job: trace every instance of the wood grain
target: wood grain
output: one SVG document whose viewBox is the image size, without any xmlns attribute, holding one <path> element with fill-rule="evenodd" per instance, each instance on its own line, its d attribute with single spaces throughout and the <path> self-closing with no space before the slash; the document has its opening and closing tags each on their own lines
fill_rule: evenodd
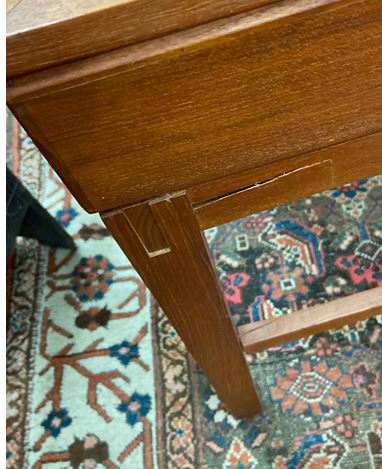
<svg viewBox="0 0 382 469">
<path fill-rule="evenodd" d="M 283 317 L 240 327 L 242 345 L 233 327 L 201 229 L 382 171 L 382 3 L 378 0 L 217 0 L 213 2 L 202 0 L 82 0 L 77 3 L 72 0 L 21 0 L 8 15 L 8 102 L 16 116 L 82 206 L 90 212 L 110 210 L 102 215 L 106 225 L 147 285 L 230 412 L 239 417 L 249 417 L 261 410 L 241 345 L 251 352 L 381 312 L 381 288 Z"/>
<path fill-rule="evenodd" d="M 217 0 L 211 1 L 197 0 L 61 0 L 23 0 L 7 17 L 7 76 L 11 77 L 108 51 L 180 30 L 239 13 L 271 3 L 278 0 Z M 19 0 L 6 0 L 12 2 Z"/>
<path fill-rule="evenodd" d="M 15 80 L 9 87 L 8 99 L 11 107 L 73 193 L 87 211 L 107 210 L 261 166 L 379 131 L 382 127 L 382 5 L 378 0 L 354 1 L 317 1 L 287 0 L 258 10 L 252 14 L 223 20 L 98 57 Z"/>
<path fill-rule="evenodd" d="M 332 161 L 333 171 L 333 184 L 336 186 L 355 181 L 365 177 L 370 177 L 382 172 L 382 132 L 376 133 L 335 145 L 280 161 L 251 170 L 238 173 L 233 173 L 227 177 L 216 179 L 190 187 L 187 192 L 193 204 L 197 205 L 214 198 L 237 191 L 241 189 L 276 177 L 282 173 L 293 171 L 297 168 L 327 160 Z"/>
<path fill-rule="evenodd" d="M 205 229 L 287 203 L 300 198 L 308 197 L 319 192 L 364 178 L 374 176 L 382 173 L 382 132 L 297 157 L 231 176 L 193 187 L 188 190 L 188 195 L 195 205 L 195 211 L 201 229 Z"/>
<path fill-rule="evenodd" d="M 149 203 L 145 204 L 140 204 L 129 207 L 129 220 L 131 225 L 134 229 L 142 244 L 150 257 L 154 257 L 171 251 L 171 250 L 164 234 L 153 216 Z"/>
<path fill-rule="evenodd" d="M 354 323 L 359 320 L 363 320 L 378 314 L 382 314 L 382 288 L 379 287 L 330 302 L 294 312 L 277 318 L 244 325 L 238 328 L 239 333 L 244 349 L 248 353 L 252 353 L 260 351 L 268 347 L 272 347 L 314 334 L 316 334 L 348 324 Z"/>
<path fill-rule="evenodd" d="M 200 206 L 196 207 L 196 214 L 201 229 L 205 229 L 240 218 L 247 216 L 261 209 L 266 209 L 274 207 L 299 198 L 307 197 L 319 191 L 322 187 L 327 188 L 333 186 L 333 170 L 331 160 L 324 160 L 324 161 L 297 168 L 291 171 L 282 173 L 270 179 L 229 194 L 221 196 L 214 200 L 206 202 Z"/>
<path fill-rule="evenodd" d="M 169 243 L 170 251 L 150 258 L 135 225 L 137 207 L 134 208 L 134 216 L 130 218 L 130 208 L 105 214 L 102 217 L 107 227 L 157 300 L 184 342 L 187 348 L 204 371 L 220 398 L 231 412 L 238 417 L 251 416 L 259 411 L 259 405 L 253 383 L 235 330 L 233 326 L 210 259 L 204 238 L 199 229 L 191 204 L 186 196 L 181 193 L 149 203 L 149 210 L 156 221 L 147 225 L 149 230 L 156 223 Z M 148 232 L 146 239 L 152 236 Z"/>
<path fill-rule="evenodd" d="M 178 55 L 198 47 L 208 41 L 218 40 L 222 37 L 242 32 L 249 28 L 266 27 L 276 21 L 280 21 L 296 16 L 316 14 L 323 9 L 338 9 L 339 4 L 363 0 L 278 0 L 278 4 L 253 10 L 237 15 L 155 39 L 136 44 L 91 57 L 65 65 L 52 67 L 48 70 L 43 70 L 25 75 L 8 81 L 9 87 L 7 97 L 12 101 L 18 101 L 47 95 L 58 91 L 105 78 L 124 72 L 138 68 L 151 62 L 155 63 L 167 54 Z"/>
</svg>

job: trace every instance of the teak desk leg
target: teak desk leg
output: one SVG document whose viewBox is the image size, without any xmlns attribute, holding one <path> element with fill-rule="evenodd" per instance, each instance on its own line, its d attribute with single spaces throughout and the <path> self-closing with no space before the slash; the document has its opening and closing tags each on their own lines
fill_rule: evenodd
<svg viewBox="0 0 382 469">
<path fill-rule="evenodd" d="M 184 192 L 103 214 L 102 217 L 107 227 L 157 300 L 194 358 L 202 368 L 226 408 L 236 417 L 248 417 L 260 412 L 260 406 L 252 379 L 237 335 L 233 325 L 210 258 L 204 237 L 200 230 L 191 204 Z"/>
</svg>

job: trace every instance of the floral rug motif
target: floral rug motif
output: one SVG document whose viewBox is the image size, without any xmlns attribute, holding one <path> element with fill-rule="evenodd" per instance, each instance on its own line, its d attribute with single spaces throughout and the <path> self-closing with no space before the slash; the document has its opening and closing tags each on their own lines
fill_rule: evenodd
<svg viewBox="0 0 382 469">
<path fill-rule="evenodd" d="M 237 420 L 225 412 L 203 374 L 188 354 L 176 333 L 97 215 L 88 215 L 78 205 L 13 118 L 9 115 L 7 163 L 30 190 L 66 228 L 76 241 L 77 251 L 47 249 L 30 240 L 19 240 L 8 267 L 7 394 L 7 468 L 142 468 L 303 469 L 340 468 L 353 469 L 382 468 L 382 317 L 378 316 L 363 322 L 273 348 L 248 357 L 263 406 L 263 413 L 252 419 Z M 376 176 L 206 231 L 206 235 L 224 292 L 236 324 L 269 318 L 370 288 L 382 285 L 382 176 Z"/>
</svg>

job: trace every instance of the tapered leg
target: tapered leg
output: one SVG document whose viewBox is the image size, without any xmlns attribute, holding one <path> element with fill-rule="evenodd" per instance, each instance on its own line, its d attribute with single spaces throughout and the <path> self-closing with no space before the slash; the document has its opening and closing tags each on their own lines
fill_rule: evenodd
<svg viewBox="0 0 382 469">
<path fill-rule="evenodd" d="M 194 358 L 204 371 L 213 387 L 228 410 L 237 417 L 248 417 L 260 412 L 260 407 L 252 379 L 237 335 L 232 323 L 210 259 L 204 237 L 200 230 L 192 207 L 186 195 L 182 192 L 141 204 L 103 214 L 103 219 L 107 227 L 157 300 Z"/>
</svg>

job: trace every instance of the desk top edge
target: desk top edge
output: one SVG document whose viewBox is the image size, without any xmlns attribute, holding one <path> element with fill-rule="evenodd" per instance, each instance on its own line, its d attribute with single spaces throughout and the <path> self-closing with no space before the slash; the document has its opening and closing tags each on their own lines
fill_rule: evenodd
<svg viewBox="0 0 382 469">
<path fill-rule="evenodd" d="M 282 1 L 283 0 L 243 0 L 236 2 L 229 0 L 216 0 L 210 3 L 203 0 L 180 0 L 175 3 L 171 0 L 64 0 L 60 2 L 53 0 L 20 0 L 7 12 L 7 77 L 9 78 L 106 52 L 143 41 L 156 38 L 169 33 L 182 30 Z"/>
</svg>

